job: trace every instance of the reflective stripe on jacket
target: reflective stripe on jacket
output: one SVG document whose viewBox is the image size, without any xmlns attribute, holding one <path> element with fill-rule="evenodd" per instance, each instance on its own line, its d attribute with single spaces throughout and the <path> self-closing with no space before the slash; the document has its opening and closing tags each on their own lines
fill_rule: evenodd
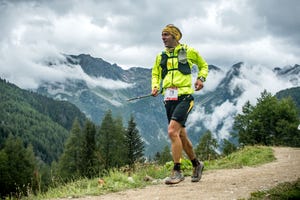
<svg viewBox="0 0 300 200">
<path fill-rule="evenodd" d="M 181 73 L 178 69 L 178 53 L 182 46 L 186 49 L 187 54 L 187 58 L 190 68 L 195 64 L 198 68 L 198 77 L 202 77 L 206 78 L 208 74 L 208 65 L 198 52 L 194 48 L 184 45 L 179 44 L 174 50 L 174 53 L 171 53 L 166 50 L 165 52 L 168 56 L 167 67 L 168 71 L 162 82 L 163 94 L 166 88 L 174 87 L 178 87 L 178 95 L 191 94 L 195 92 L 192 86 L 195 83 L 192 83 L 192 74 L 185 75 Z M 162 67 L 160 66 L 162 54 L 161 53 L 156 56 L 156 59 L 154 65 L 152 69 L 152 90 L 156 87 L 159 91 L 162 78 Z"/>
</svg>

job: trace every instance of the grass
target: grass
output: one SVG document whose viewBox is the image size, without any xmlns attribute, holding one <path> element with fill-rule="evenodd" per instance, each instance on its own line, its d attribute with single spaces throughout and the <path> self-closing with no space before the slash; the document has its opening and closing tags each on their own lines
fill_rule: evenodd
<svg viewBox="0 0 300 200">
<path fill-rule="evenodd" d="M 105 194 L 107 193 L 120 191 L 133 188 L 142 188 L 146 186 L 161 183 L 163 179 L 169 175 L 170 171 L 170 164 L 168 163 L 163 166 L 152 164 L 141 164 L 137 165 L 134 173 L 130 173 L 130 177 L 127 171 L 126 174 L 120 170 L 111 170 L 106 177 L 101 177 L 101 182 L 99 178 L 89 179 L 85 178 L 58 186 L 54 188 L 50 188 L 46 193 L 41 193 L 37 195 L 31 195 L 27 198 L 28 200 L 35 199 L 47 199 L 64 198 L 88 196 L 95 196 Z M 240 150 L 218 160 L 205 161 L 205 170 L 215 169 L 238 168 L 245 166 L 254 166 L 274 161 L 275 158 L 271 147 L 257 146 L 247 146 Z M 185 175 L 191 174 L 192 167 L 190 161 L 183 159 L 184 171 Z M 146 182 L 145 177 L 149 177 Z"/>
<path fill-rule="evenodd" d="M 299 180 L 290 183 L 288 182 L 283 183 L 279 184 L 275 187 L 269 190 L 265 191 L 260 191 L 252 193 L 251 192 L 251 197 L 247 200 L 259 200 L 263 199 L 268 200 L 287 200 L 300 199 L 300 179 L 297 179 Z"/>
<path fill-rule="evenodd" d="M 237 168 L 241 168 L 244 166 L 255 166 L 274 161 L 275 159 L 272 148 L 263 146 L 247 146 L 242 149 L 227 156 L 220 159 L 209 161 L 205 161 L 205 168 L 208 169 L 222 169 Z"/>
<path fill-rule="evenodd" d="M 151 164 L 141 164 L 136 166 L 136 171 L 129 176 L 127 172 L 125 173 L 120 170 L 113 170 L 109 171 L 108 175 L 104 177 L 100 178 L 89 179 L 85 178 L 75 181 L 70 182 L 65 184 L 61 184 L 57 187 L 51 188 L 45 193 L 36 195 L 30 195 L 26 200 L 44 199 L 67 198 L 73 198 L 87 196 L 95 196 L 113 192 L 116 192 L 128 189 L 135 188 L 142 188 L 148 185 L 160 183 L 161 179 L 163 179 L 169 171 L 163 166 L 159 166 Z M 145 177 L 149 177 L 151 180 L 145 181 Z"/>
</svg>

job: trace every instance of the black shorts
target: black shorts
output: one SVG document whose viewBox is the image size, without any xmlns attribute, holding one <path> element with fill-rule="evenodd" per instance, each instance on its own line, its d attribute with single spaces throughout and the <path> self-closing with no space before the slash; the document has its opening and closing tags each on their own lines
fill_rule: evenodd
<svg viewBox="0 0 300 200">
<path fill-rule="evenodd" d="M 171 101 L 165 101 L 165 106 L 168 120 L 169 124 L 171 120 L 174 120 L 178 122 L 184 127 L 185 127 L 185 123 L 190 112 L 194 105 L 194 97 L 191 95 L 182 95 L 177 98 L 179 99 L 175 101 L 169 100 Z"/>
</svg>

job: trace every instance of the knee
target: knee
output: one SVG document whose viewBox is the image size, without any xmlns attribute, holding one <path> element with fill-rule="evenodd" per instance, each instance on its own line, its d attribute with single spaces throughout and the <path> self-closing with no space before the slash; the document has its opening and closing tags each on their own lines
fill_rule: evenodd
<svg viewBox="0 0 300 200">
<path fill-rule="evenodd" d="M 177 131 L 172 127 L 168 127 L 168 135 L 170 139 L 172 139 L 178 137 Z"/>
</svg>

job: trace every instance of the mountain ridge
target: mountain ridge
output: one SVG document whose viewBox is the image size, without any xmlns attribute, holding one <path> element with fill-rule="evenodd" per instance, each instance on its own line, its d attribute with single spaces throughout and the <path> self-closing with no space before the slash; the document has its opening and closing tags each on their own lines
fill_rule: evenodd
<svg viewBox="0 0 300 200">
<path fill-rule="evenodd" d="M 116 115 L 122 116 L 125 124 L 131 114 L 135 116 L 138 128 L 143 138 L 146 145 L 146 155 L 151 155 L 160 150 L 169 143 L 168 137 L 166 133 L 167 127 L 167 122 L 161 96 L 156 98 L 150 97 L 136 101 L 128 102 L 127 99 L 138 96 L 149 94 L 151 90 L 151 69 L 136 67 L 125 70 L 115 64 L 111 64 L 100 58 L 94 58 L 87 54 L 82 54 L 78 55 L 66 55 L 66 63 L 69 67 L 78 66 L 90 77 L 94 80 L 101 80 L 101 84 L 91 86 L 85 79 L 66 79 L 65 82 L 55 83 L 48 82 L 41 84 L 36 91 L 51 98 L 65 100 L 75 104 L 83 112 L 97 124 L 99 124 L 107 110 L 111 110 Z M 213 128 L 214 136 L 220 139 L 229 134 L 221 135 L 218 131 L 228 132 L 230 128 L 223 126 L 229 123 L 227 119 L 233 120 L 233 116 L 239 111 L 237 109 L 229 111 L 228 106 L 232 108 L 238 104 L 238 99 L 248 90 L 243 85 L 235 84 L 235 80 L 246 77 L 243 70 L 246 66 L 243 62 L 238 62 L 227 70 L 213 65 L 209 65 L 210 70 L 208 79 L 203 90 L 194 94 L 195 98 L 195 112 L 191 114 L 192 119 L 188 122 L 190 134 L 193 144 L 197 144 L 204 131 Z M 289 79 L 290 75 L 294 75 L 290 69 L 289 74 L 284 73 L 277 75 L 279 79 Z M 216 77 L 220 77 L 219 82 L 216 87 L 206 91 Z M 224 112 L 224 108 L 229 112 L 221 116 L 216 112 Z M 209 120 L 213 121 L 217 119 L 220 121 L 209 124 Z M 105 83 L 109 86 L 105 88 Z"/>
</svg>

